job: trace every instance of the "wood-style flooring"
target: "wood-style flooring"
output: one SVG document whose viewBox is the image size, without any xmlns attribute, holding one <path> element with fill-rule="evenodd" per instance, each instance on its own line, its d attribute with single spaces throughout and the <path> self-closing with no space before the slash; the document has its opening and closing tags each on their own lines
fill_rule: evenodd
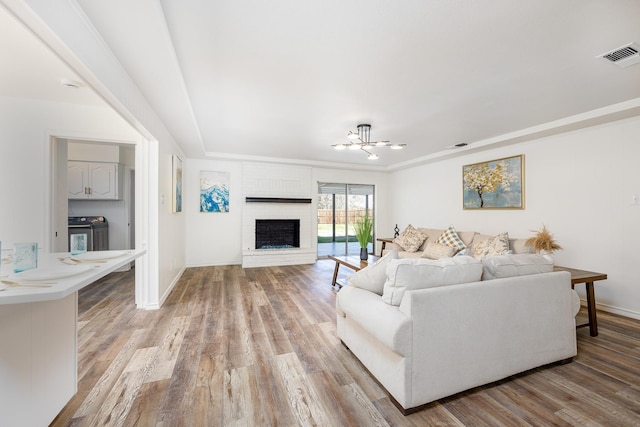
<svg viewBox="0 0 640 427">
<path fill-rule="evenodd" d="M 578 329 L 578 356 L 569 364 L 540 368 L 429 404 L 425 409 L 405 417 L 395 408 L 388 395 L 337 338 L 335 330 L 335 291 L 330 285 L 334 263 L 323 259 L 313 265 L 244 269 L 239 266 L 188 268 L 160 310 L 135 310 L 133 273 L 114 273 L 80 292 L 79 300 L 79 391 L 53 422 L 53 426 L 447 426 L 640 426 L 640 321 L 598 312 L 599 336 L 590 338 L 588 328 Z"/>
</svg>

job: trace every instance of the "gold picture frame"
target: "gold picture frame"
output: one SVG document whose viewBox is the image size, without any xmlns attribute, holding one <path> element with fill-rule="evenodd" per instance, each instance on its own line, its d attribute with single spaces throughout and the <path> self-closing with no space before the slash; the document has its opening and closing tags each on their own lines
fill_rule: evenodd
<svg viewBox="0 0 640 427">
<path fill-rule="evenodd" d="M 524 187 L 524 154 L 476 163 L 463 166 L 462 174 L 463 182 L 463 209 L 468 210 L 510 209 L 520 210 L 525 208 Z"/>
</svg>

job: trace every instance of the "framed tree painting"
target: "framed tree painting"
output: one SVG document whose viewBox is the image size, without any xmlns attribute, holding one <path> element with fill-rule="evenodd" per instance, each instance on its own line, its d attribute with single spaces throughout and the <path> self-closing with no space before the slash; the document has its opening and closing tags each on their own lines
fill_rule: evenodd
<svg viewBox="0 0 640 427">
<path fill-rule="evenodd" d="M 524 155 L 509 157 L 478 163 L 463 166 L 463 209 L 524 209 Z"/>
<path fill-rule="evenodd" d="M 200 174 L 200 212 L 210 213 L 211 212 L 229 212 L 229 172 L 201 171 Z"/>
<path fill-rule="evenodd" d="M 182 212 L 182 199 L 183 173 L 182 160 L 178 156 L 174 155 L 172 157 L 172 186 L 173 190 L 172 199 L 172 212 Z"/>
</svg>

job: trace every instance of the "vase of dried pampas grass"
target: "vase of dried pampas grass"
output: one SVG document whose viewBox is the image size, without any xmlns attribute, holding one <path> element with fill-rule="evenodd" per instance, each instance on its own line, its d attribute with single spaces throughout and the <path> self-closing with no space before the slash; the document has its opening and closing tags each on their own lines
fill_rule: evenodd
<svg viewBox="0 0 640 427">
<path fill-rule="evenodd" d="M 545 225 L 544 224 L 541 230 L 535 231 L 535 235 L 525 241 L 525 245 L 532 247 L 535 252 L 544 255 L 551 254 L 556 251 L 563 249 L 560 245 L 556 243 L 554 238 Z"/>
</svg>

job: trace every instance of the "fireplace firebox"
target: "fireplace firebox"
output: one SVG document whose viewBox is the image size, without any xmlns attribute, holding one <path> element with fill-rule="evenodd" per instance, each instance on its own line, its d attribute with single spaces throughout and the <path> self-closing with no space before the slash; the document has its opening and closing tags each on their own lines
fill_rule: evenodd
<svg viewBox="0 0 640 427">
<path fill-rule="evenodd" d="M 255 226 L 255 249 L 271 249 L 300 248 L 300 219 L 256 219 Z"/>
</svg>

